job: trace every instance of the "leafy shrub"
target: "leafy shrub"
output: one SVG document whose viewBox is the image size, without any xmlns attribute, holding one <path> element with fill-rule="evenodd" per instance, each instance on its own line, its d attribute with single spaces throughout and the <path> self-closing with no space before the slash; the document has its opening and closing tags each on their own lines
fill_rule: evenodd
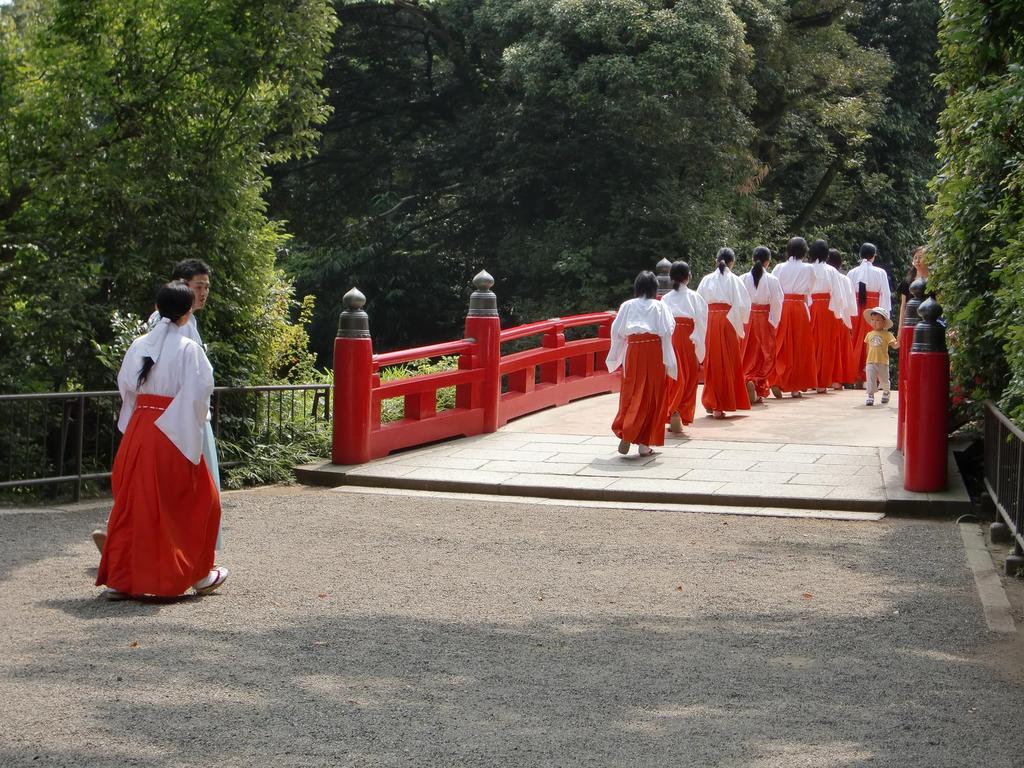
<svg viewBox="0 0 1024 768">
<path fill-rule="evenodd" d="M 458 356 L 448 356 L 432 360 L 421 360 L 385 368 L 380 374 L 382 383 L 421 375 L 434 374 L 458 369 Z M 381 423 L 388 423 L 404 419 L 404 403 L 403 398 L 392 398 L 381 402 Z M 455 407 L 455 386 L 441 388 L 437 392 L 437 410 L 439 411 Z"/>
<path fill-rule="evenodd" d="M 949 0 L 940 27 L 940 82 L 948 91 L 947 105 L 940 119 L 939 148 L 940 170 L 932 186 L 938 197 L 931 211 L 933 279 L 950 326 L 949 340 L 955 385 L 966 400 L 994 399 L 1019 424 L 1024 423 L 1024 304 L 1020 299 L 1024 285 L 1024 151 L 1019 127 L 1024 124 L 1024 20 L 1015 1 Z"/>
</svg>

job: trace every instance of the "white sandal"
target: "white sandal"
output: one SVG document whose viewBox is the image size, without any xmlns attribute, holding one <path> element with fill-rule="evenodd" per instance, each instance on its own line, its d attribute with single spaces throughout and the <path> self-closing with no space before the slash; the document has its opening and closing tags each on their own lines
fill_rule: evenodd
<svg viewBox="0 0 1024 768">
<path fill-rule="evenodd" d="M 229 573 L 227 568 L 220 566 L 215 566 L 206 577 L 192 586 L 197 595 L 208 595 L 225 583 Z"/>
</svg>

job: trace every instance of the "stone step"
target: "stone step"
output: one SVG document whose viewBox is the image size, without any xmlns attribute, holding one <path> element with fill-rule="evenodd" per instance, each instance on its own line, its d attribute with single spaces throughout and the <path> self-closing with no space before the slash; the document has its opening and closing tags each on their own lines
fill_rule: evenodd
<svg viewBox="0 0 1024 768">
<path fill-rule="evenodd" d="M 820 519 L 861 522 L 874 522 L 883 518 L 884 514 L 880 512 L 863 512 L 834 509 L 791 508 L 775 506 L 671 503 L 547 498 L 543 497 L 480 493 L 462 493 L 451 491 L 435 491 L 351 485 L 343 485 L 333 488 L 334 492 L 346 495 L 443 499 L 458 501 L 473 501 L 540 506 L 647 511 L 661 511 L 691 513 L 790 518 L 801 519 Z"/>
<path fill-rule="evenodd" d="M 835 512 L 938 516 L 956 517 L 974 511 L 950 454 L 950 490 L 939 494 L 917 494 L 903 491 L 899 462 L 889 456 L 882 463 L 884 491 L 866 489 L 860 494 L 854 485 L 847 494 L 824 496 L 813 486 L 764 483 L 734 484 L 718 487 L 713 484 L 666 479 L 612 479 L 573 474 L 559 474 L 499 472 L 439 467 L 411 467 L 398 462 L 385 460 L 362 465 L 345 466 L 335 465 L 326 460 L 297 467 L 295 471 L 299 481 L 306 484 L 330 487 L 340 486 L 408 491 L 423 491 L 583 502 L 606 502 L 621 506 L 628 503 L 647 505 L 657 504 L 694 505 L 704 509 L 726 507 L 750 509 L 829 510 Z"/>
</svg>

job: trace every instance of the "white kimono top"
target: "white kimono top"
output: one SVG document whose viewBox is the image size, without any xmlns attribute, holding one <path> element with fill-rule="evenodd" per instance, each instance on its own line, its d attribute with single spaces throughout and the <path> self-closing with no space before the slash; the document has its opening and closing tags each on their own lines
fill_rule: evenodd
<svg viewBox="0 0 1024 768">
<path fill-rule="evenodd" d="M 727 268 L 721 273 L 717 268 L 702 278 L 697 290 L 709 305 L 713 303 L 725 303 L 731 305 L 727 317 L 734 328 L 739 339 L 744 338 L 744 328 L 749 318 L 751 305 L 750 297 L 741 280 Z"/>
<path fill-rule="evenodd" d="M 206 347 L 201 338 L 198 328 L 194 312 L 190 317 L 186 325 L 181 327 L 181 331 L 189 338 L 190 338 L 202 347 L 205 351 Z M 150 329 L 155 328 L 162 318 L 158 311 L 155 311 L 149 318 L 147 322 Z"/>
<path fill-rule="evenodd" d="M 675 328 L 675 320 L 667 306 L 657 299 L 635 298 L 622 303 L 611 326 L 611 344 L 606 360 L 607 370 L 613 371 L 624 365 L 626 353 L 628 335 L 651 333 L 660 335 L 663 360 L 667 375 L 674 379 L 678 376 L 675 354 L 672 344 L 672 338 Z"/>
<path fill-rule="evenodd" d="M 810 294 L 813 282 L 813 272 L 810 265 L 800 260 L 791 258 L 787 261 L 777 264 L 773 270 L 772 274 L 779 279 L 785 294 Z"/>
<path fill-rule="evenodd" d="M 859 289 L 859 283 L 864 283 L 868 292 L 879 292 L 879 306 L 889 309 L 891 305 L 891 295 L 888 276 L 884 269 L 874 266 L 870 261 L 865 259 L 860 265 L 850 270 L 847 274 L 852 286 L 855 297 Z"/>
<path fill-rule="evenodd" d="M 847 303 L 843 293 L 845 288 L 839 280 L 840 275 L 836 269 L 824 262 L 814 262 L 809 265 L 813 274 L 812 287 L 811 293 L 829 293 L 829 309 L 836 318 L 842 318 L 847 308 Z"/>
<path fill-rule="evenodd" d="M 690 318 L 694 320 L 694 329 L 691 335 L 698 363 L 702 363 L 704 359 L 708 310 L 707 303 L 697 292 L 690 289 L 685 285 L 680 285 L 678 289 L 673 289 L 662 297 L 661 302 L 668 307 L 671 314 L 675 317 Z"/>
<path fill-rule="evenodd" d="M 848 277 L 837 270 L 833 267 L 830 267 L 836 271 L 837 279 L 840 286 L 844 304 L 842 319 L 847 328 L 852 329 L 852 317 L 857 314 L 857 308 L 856 297 L 851 283 Z"/>
<path fill-rule="evenodd" d="M 773 328 L 777 328 L 781 318 L 784 296 L 784 292 L 779 279 L 765 269 L 756 287 L 755 287 L 752 273 L 748 272 L 740 277 L 752 304 L 769 304 L 769 323 Z"/>
<path fill-rule="evenodd" d="M 135 408 L 138 395 L 145 394 L 166 396 L 174 399 L 156 421 L 156 425 L 192 464 L 198 464 L 202 454 L 203 437 L 210 399 L 214 387 L 213 370 L 202 348 L 188 336 L 184 329 L 162 318 L 153 330 L 133 342 L 125 356 L 118 377 L 118 387 L 123 401 L 117 427 L 125 433 Z M 136 384 L 146 356 L 156 361 L 141 388 Z"/>
</svg>

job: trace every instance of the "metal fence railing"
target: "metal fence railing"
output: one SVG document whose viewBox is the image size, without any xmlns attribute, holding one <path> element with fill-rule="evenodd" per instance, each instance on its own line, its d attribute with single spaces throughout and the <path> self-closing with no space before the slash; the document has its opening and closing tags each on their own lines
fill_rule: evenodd
<svg viewBox="0 0 1024 768">
<path fill-rule="evenodd" d="M 1015 540 L 1015 556 L 1019 557 L 1024 550 L 1024 433 L 991 403 L 987 402 L 985 406 L 984 477 L 985 488 L 1003 522 Z"/>
<path fill-rule="evenodd" d="M 35 394 L 0 395 L 0 490 L 66 484 L 71 485 L 75 501 L 81 498 L 83 482 L 108 480 L 121 436 L 117 428 L 120 399 L 117 391 L 94 391 Z M 211 419 L 219 442 L 220 467 L 229 468 L 240 463 L 239 447 L 258 441 L 290 441 L 312 429 L 330 432 L 330 384 L 303 384 L 242 387 L 217 387 L 211 399 Z"/>
</svg>

